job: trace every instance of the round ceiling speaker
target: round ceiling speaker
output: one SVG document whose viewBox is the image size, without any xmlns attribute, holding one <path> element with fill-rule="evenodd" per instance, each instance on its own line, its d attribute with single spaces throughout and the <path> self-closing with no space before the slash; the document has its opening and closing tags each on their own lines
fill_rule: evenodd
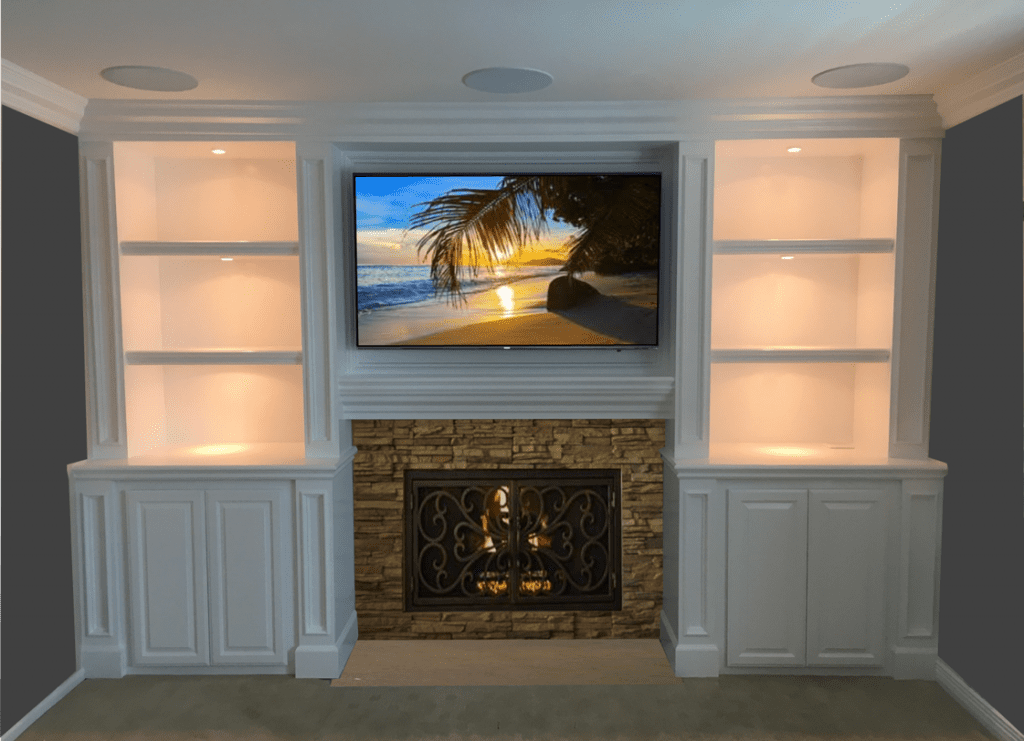
<svg viewBox="0 0 1024 741">
<path fill-rule="evenodd" d="M 812 77 L 812 83 L 820 87 L 840 89 L 869 87 L 889 83 L 905 77 L 910 71 L 906 65 L 895 63 L 861 63 L 834 68 L 821 72 Z"/>
<path fill-rule="evenodd" d="M 179 92 L 193 89 L 198 86 L 198 81 L 193 77 L 185 73 L 160 67 L 127 65 L 110 67 L 101 71 L 101 75 L 104 79 L 121 86 L 142 90 L 166 92 Z"/>
<path fill-rule="evenodd" d="M 533 92 L 545 88 L 551 84 L 553 80 L 551 75 L 540 70 L 521 68 L 494 67 L 476 70 L 466 74 L 461 81 L 470 88 L 484 92 L 506 94 Z"/>
</svg>

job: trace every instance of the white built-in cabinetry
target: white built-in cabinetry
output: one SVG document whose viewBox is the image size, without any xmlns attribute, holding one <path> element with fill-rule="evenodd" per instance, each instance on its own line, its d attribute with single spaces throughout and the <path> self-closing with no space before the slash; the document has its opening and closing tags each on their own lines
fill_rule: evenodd
<svg viewBox="0 0 1024 741">
<path fill-rule="evenodd" d="M 335 419 L 331 376 L 335 314 L 329 197 L 332 192 L 330 152 L 313 144 L 299 154 L 294 141 L 81 142 L 90 459 L 71 466 L 78 642 L 86 676 L 120 676 L 127 672 L 293 672 L 298 676 L 337 677 L 356 637 L 352 564 L 334 564 L 337 521 L 351 520 L 351 447 Z"/>
<path fill-rule="evenodd" d="M 289 486 L 220 488 L 181 490 L 132 486 L 124 490 L 126 513 L 128 583 L 133 665 L 137 667 L 242 664 L 288 665 L 287 650 L 293 646 L 291 554 L 285 547 L 285 533 L 291 533 Z"/>
<path fill-rule="evenodd" d="M 580 106 L 295 106 L 165 102 L 141 112 L 134 101 L 92 101 L 82 124 L 81 158 L 89 459 L 70 466 L 78 648 L 85 674 L 291 672 L 304 677 L 337 677 L 356 636 L 350 419 L 551 418 L 665 418 L 662 644 L 677 676 L 716 676 L 721 673 L 873 673 L 905 678 L 932 678 L 937 654 L 939 535 L 944 464 L 928 459 L 932 306 L 941 124 L 930 101 L 919 96 L 875 98 Z M 661 308 L 658 349 L 406 350 L 355 347 L 352 172 L 549 171 L 660 171 L 663 179 Z"/>
<path fill-rule="evenodd" d="M 705 366 L 697 353 L 677 352 L 675 416 L 665 454 L 665 587 L 661 634 L 666 651 L 679 677 L 784 671 L 795 673 L 878 673 L 903 678 L 933 678 L 937 653 L 938 563 L 943 464 L 928 459 L 927 444 L 939 140 L 923 138 L 788 138 L 719 140 L 713 154 L 683 156 L 684 171 L 696 171 L 686 191 L 704 193 L 711 206 L 709 245 L 699 250 L 704 233 L 693 228 L 676 285 L 695 287 L 692 275 L 703 270 L 708 293 L 683 292 L 676 307 L 677 324 L 691 349 L 703 347 L 709 358 Z"/>
<path fill-rule="evenodd" d="M 727 661 L 729 666 L 883 666 L 884 658 L 886 588 L 887 508 L 894 498 L 891 486 L 852 489 L 775 489 L 728 487 L 728 525 Z"/>
</svg>

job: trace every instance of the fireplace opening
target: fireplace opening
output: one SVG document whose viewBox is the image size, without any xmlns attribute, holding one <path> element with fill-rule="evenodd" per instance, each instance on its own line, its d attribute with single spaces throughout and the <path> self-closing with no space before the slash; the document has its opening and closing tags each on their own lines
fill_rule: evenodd
<svg viewBox="0 0 1024 741">
<path fill-rule="evenodd" d="M 620 472 L 616 470 L 529 470 L 464 471 L 408 470 L 405 474 L 405 554 L 403 567 L 406 611 L 585 610 L 621 610 L 620 508 Z"/>
</svg>

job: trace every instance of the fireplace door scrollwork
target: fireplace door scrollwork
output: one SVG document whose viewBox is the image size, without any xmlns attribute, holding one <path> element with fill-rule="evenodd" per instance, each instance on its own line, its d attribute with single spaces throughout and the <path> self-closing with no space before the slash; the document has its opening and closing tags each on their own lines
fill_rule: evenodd
<svg viewBox="0 0 1024 741">
<path fill-rule="evenodd" d="M 407 471 L 405 483 L 406 509 L 405 556 L 406 610 L 621 610 L 619 471 L 530 470 L 526 471 Z"/>
</svg>

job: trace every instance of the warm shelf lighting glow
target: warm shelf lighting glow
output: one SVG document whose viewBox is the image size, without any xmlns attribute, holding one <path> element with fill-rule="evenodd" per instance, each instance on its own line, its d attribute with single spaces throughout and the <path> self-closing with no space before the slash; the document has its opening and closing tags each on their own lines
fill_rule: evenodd
<svg viewBox="0 0 1024 741">
<path fill-rule="evenodd" d="M 786 260 L 790 260 L 794 259 L 794 256 L 790 255 L 784 255 L 786 256 L 782 256 L 781 259 Z"/>
<path fill-rule="evenodd" d="M 222 149 L 214 149 L 213 148 L 212 153 L 216 154 L 221 155 L 226 153 L 226 150 Z"/>
<path fill-rule="evenodd" d="M 233 261 L 233 258 L 229 257 L 223 257 L 222 256 L 221 261 Z"/>
<path fill-rule="evenodd" d="M 808 456 L 813 454 L 814 450 L 809 448 L 785 446 L 776 446 L 774 447 L 764 447 L 760 449 L 760 452 L 770 455 L 792 457 Z"/>
<path fill-rule="evenodd" d="M 787 152 L 792 153 L 797 153 L 801 151 L 801 147 L 791 147 L 787 149 Z"/>
<path fill-rule="evenodd" d="M 245 451 L 247 446 L 240 444 L 222 444 L 220 445 L 202 445 L 191 448 L 189 452 L 198 455 L 223 455 Z"/>
</svg>

